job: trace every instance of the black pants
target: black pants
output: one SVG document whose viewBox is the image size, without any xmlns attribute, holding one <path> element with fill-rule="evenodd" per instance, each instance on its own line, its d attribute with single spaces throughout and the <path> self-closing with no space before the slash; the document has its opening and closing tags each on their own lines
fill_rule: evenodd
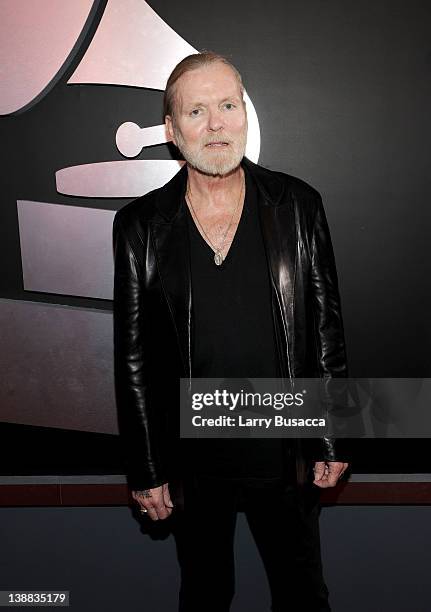
<svg viewBox="0 0 431 612">
<path fill-rule="evenodd" d="M 233 545 L 237 511 L 244 510 L 252 534 L 263 562 L 269 582 L 273 612 L 330 612 L 327 588 L 323 579 L 320 552 L 319 519 L 319 504 L 307 507 L 300 503 L 295 488 L 282 482 L 248 484 L 226 480 L 219 480 L 194 476 L 184 483 L 184 509 L 177 512 L 177 524 L 175 532 L 178 556 L 181 569 L 181 584 L 179 600 L 179 612 L 228 612 L 234 595 L 235 586 L 234 555 Z"/>
</svg>

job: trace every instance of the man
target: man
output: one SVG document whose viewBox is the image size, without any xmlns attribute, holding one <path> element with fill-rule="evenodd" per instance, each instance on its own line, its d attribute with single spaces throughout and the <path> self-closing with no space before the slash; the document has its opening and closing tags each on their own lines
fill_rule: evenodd
<svg viewBox="0 0 431 612">
<path fill-rule="evenodd" d="M 342 377 L 347 375 L 343 330 L 334 259 L 326 220 L 319 193 L 299 179 L 255 165 L 244 156 L 247 136 L 247 117 L 240 74 L 225 58 L 209 52 L 186 57 L 173 71 L 166 86 L 164 111 L 167 132 L 184 157 L 186 164 L 169 183 L 122 208 L 115 216 L 113 233 L 115 261 L 114 306 L 115 371 L 120 430 L 127 450 L 129 483 L 142 512 L 154 520 L 169 518 L 174 511 L 181 575 L 180 610 L 228 611 L 234 594 L 233 540 L 237 508 L 243 508 L 266 569 L 271 590 L 272 610 L 330 610 L 321 569 L 317 494 L 320 488 L 334 486 L 347 467 L 331 439 L 300 441 L 268 439 L 178 440 L 179 377 Z M 181 483 L 183 500 L 170 494 Z"/>
</svg>

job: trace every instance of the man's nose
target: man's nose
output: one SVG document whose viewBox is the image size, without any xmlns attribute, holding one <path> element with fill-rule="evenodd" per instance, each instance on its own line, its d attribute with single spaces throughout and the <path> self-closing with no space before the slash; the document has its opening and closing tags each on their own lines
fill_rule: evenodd
<svg viewBox="0 0 431 612">
<path fill-rule="evenodd" d="M 210 111 L 208 115 L 208 123 L 207 127 L 209 131 L 216 131 L 220 130 L 223 126 L 222 118 L 220 112 L 221 111 L 215 110 L 214 111 Z"/>
</svg>

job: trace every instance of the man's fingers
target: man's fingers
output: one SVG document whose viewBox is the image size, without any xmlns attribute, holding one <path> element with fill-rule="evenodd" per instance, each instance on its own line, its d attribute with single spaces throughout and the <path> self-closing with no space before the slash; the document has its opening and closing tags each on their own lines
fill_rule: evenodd
<svg viewBox="0 0 431 612">
<path fill-rule="evenodd" d="M 348 466 L 348 463 L 338 462 L 328 462 L 329 470 L 329 474 L 334 475 L 338 478 L 345 472 Z"/>
<path fill-rule="evenodd" d="M 169 495 L 168 493 L 168 495 L 164 495 L 164 503 L 166 507 L 171 509 L 175 506 L 174 505 Z"/>
<path fill-rule="evenodd" d="M 155 507 L 157 514 L 159 519 L 164 519 L 169 517 L 172 512 L 172 508 L 166 506 L 164 500 L 162 499 Z"/>
<path fill-rule="evenodd" d="M 144 514 L 156 521 L 158 517 L 154 507 L 153 506 L 152 497 L 144 497 L 141 492 L 132 491 L 132 496 L 137 503 L 140 511 L 144 516 Z"/>
<path fill-rule="evenodd" d="M 329 469 L 328 476 L 328 486 L 332 487 L 336 485 L 339 479 L 347 468 L 348 464 L 340 462 L 328 462 Z"/>
<path fill-rule="evenodd" d="M 322 488 L 333 487 L 336 485 L 339 479 L 348 467 L 348 463 L 338 462 L 332 462 L 316 462 L 314 470 L 315 474 L 314 484 Z"/>
<path fill-rule="evenodd" d="M 155 508 L 152 506 L 147 505 L 146 507 L 141 506 L 142 510 L 147 510 L 146 514 L 145 512 L 144 514 L 153 520 L 157 520 L 159 519 L 158 514 Z"/>
<path fill-rule="evenodd" d="M 316 462 L 314 468 L 314 482 L 319 481 L 325 476 L 325 470 L 326 466 L 325 462 Z"/>
<path fill-rule="evenodd" d="M 343 471 L 342 467 L 338 468 L 333 468 L 329 467 L 328 480 L 328 486 L 332 487 L 336 485 L 339 479 L 339 478 Z"/>
<path fill-rule="evenodd" d="M 171 499 L 169 489 L 168 484 L 164 484 L 163 487 L 163 495 L 165 506 L 167 506 L 168 508 L 172 508 L 175 506 L 174 505 Z"/>
<path fill-rule="evenodd" d="M 161 486 L 153 489 L 147 489 L 140 491 L 132 491 L 132 497 L 138 504 L 143 515 L 147 516 L 153 520 L 156 520 L 168 518 L 172 512 L 173 505 L 170 499 L 169 492 L 167 493 L 169 501 L 171 505 L 166 504 L 164 494 L 163 487 Z"/>
<path fill-rule="evenodd" d="M 339 473 L 331 472 L 328 474 L 327 485 L 328 487 L 332 487 L 336 485 L 338 481 L 339 477 Z"/>
</svg>

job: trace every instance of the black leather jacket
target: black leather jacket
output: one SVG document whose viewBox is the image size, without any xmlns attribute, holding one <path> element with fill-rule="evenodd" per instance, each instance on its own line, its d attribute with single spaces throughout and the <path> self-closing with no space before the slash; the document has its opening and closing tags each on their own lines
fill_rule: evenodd
<svg viewBox="0 0 431 612">
<path fill-rule="evenodd" d="M 188 171 L 185 165 L 166 185 L 129 203 L 116 213 L 113 226 L 114 268 L 114 348 L 116 393 L 120 432 L 126 453 L 129 484 L 133 489 L 154 488 L 176 477 L 180 463 L 178 433 L 179 377 L 193 377 L 191 350 L 193 339 L 192 296 L 188 238 L 185 209 L 181 204 Z M 281 371 L 284 377 L 346 377 L 347 373 L 344 337 L 336 270 L 330 236 L 321 198 L 318 192 L 303 181 L 283 173 L 268 170 L 244 158 L 243 162 L 256 180 L 259 191 L 259 211 L 272 288 L 272 304 Z M 326 437 L 321 440 L 285 440 L 286 451 L 292 458 L 298 484 L 310 483 L 310 468 L 313 460 L 347 460 L 337 453 L 335 440 Z"/>
</svg>

